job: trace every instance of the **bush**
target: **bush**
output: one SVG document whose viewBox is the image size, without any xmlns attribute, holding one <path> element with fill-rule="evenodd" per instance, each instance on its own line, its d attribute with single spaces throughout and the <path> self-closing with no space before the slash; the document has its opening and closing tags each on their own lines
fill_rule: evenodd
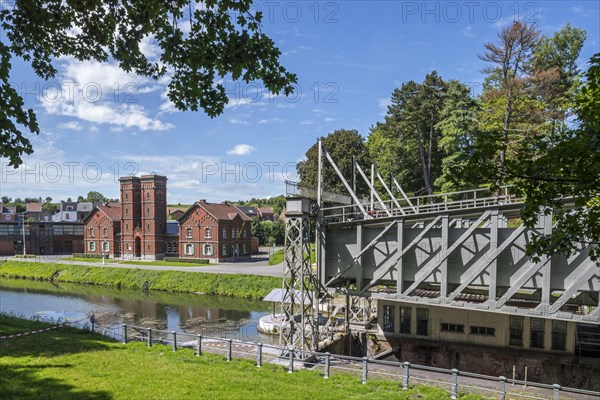
<svg viewBox="0 0 600 400">
<path fill-rule="evenodd" d="M 208 264 L 210 261 L 207 259 L 193 259 L 187 258 L 169 257 L 165 257 L 164 256 L 163 261 L 168 262 L 179 262 L 183 263 L 204 264 Z"/>
<path fill-rule="evenodd" d="M 72 256 L 74 258 L 102 258 L 102 255 L 94 254 L 77 253 L 73 253 Z"/>
</svg>

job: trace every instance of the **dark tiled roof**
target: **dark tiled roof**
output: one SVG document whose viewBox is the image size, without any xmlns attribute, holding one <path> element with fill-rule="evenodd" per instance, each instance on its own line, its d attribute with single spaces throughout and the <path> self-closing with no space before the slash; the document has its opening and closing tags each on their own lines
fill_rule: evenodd
<svg viewBox="0 0 600 400">
<path fill-rule="evenodd" d="M 62 202 L 61 209 L 61 211 L 77 211 L 77 202 Z"/>
<path fill-rule="evenodd" d="M 248 206 L 235 206 L 239 209 L 244 213 L 250 217 L 257 216 L 258 214 L 257 208 L 256 207 Z"/>
<path fill-rule="evenodd" d="M 237 207 L 229 204 L 223 203 L 208 203 L 204 201 L 200 201 L 195 203 L 206 210 L 210 214 L 214 217 L 219 220 L 233 220 L 238 214 L 243 221 L 251 221 L 251 218 L 249 217 Z"/>
<path fill-rule="evenodd" d="M 106 205 L 101 205 L 97 206 L 97 209 L 103 212 L 110 219 L 114 222 L 117 222 L 121 220 L 121 207 L 120 203 L 110 203 Z"/>
</svg>

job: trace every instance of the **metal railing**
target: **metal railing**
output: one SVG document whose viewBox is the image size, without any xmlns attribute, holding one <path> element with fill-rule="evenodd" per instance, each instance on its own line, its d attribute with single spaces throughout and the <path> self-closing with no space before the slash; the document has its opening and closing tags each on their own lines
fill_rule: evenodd
<svg viewBox="0 0 600 400">
<path fill-rule="evenodd" d="M 596 398 L 600 397 L 600 392 L 564 387 L 558 384 L 551 385 L 506 378 L 502 376 L 497 377 L 472 373 L 455 369 L 448 369 L 412 364 L 408 362 L 396 362 L 332 354 L 328 352 L 301 351 L 255 342 L 240 341 L 229 338 L 219 338 L 181 332 L 161 330 L 123 324 L 122 340 L 125 344 L 132 340 L 143 341 L 149 346 L 156 344 L 171 345 L 173 352 L 183 347 L 194 349 L 196 356 L 201 356 L 203 352 L 222 353 L 227 361 L 232 361 L 234 357 L 254 359 L 258 368 L 266 362 L 282 365 L 291 373 L 300 367 L 313 369 L 322 373 L 324 379 L 328 379 L 335 370 L 356 375 L 364 385 L 372 376 L 385 379 L 398 381 L 404 391 L 414 384 L 422 383 L 449 389 L 452 400 L 457 398 L 459 389 L 465 388 L 491 398 L 503 399 L 512 398 L 545 399 L 566 399 L 565 395 L 571 394 Z"/>
<path fill-rule="evenodd" d="M 411 197 L 404 199 L 385 200 L 381 202 L 372 202 L 360 203 L 361 207 L 355 204 L 322 208 L 323 223 L 338 223 L 359 220 L 414 215 L 447 211 L 456 211 L 519 203 L 524 201 L 510 191 L 515 186 L 503 186 L 495 194 L 486 188 L 444 193 L 439 194 Z M 362 207 L 365 212 L 360 209 Z"/>
</svg>

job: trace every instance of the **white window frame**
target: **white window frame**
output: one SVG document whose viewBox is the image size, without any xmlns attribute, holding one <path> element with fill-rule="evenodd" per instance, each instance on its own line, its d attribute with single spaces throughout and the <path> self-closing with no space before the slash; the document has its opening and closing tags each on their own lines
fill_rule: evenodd
<svg viewBox="0 0 600 400">
<path fill-rule="evenodd" d="M 191 227 L 187 227 L 186 230 L 186 238 L 192 238 L 193 236 L 193 231 Z"/>
<path fill-rule="evenodd" d="M 221 249 L 222 250 L 221 255 L 223 256 L 227 256 L 227 247 L 229 247 L 225 244 L 222 244 Z"/>
<path fill-rule="evenodd" d="M 103 237 L 109 237 L 109 232 L 107 227 L 104 227 L 103 230 Z"/>
<path fill-rule="evenodd" d="M 194 255 L 194 244 L 190 244 L 188 243 L 189 244 L 184 244 L 184 254 L 187 255 Z"/>
<path fill-rule="evenodd" d="M 206 256 L 214 256 L 214 248 L 212 244 L 204 244 L 203 247 L 203 255 Z"/>
<path fill-rule="evenodd" d="M 95 237 L 94 227 L 90 227 L 89 230 L 89 236 L 93 238 L 94 237 Z"/>
<path fill-rule="evenodd" d="M 109 252 L 110 250 L 110 243 L 108 242 L 103 242 L 102 245 L 102 251 L 105 252 Z"/>
<path fill-rule="evenodd" d="M 212 232 L 211 227 L 205 227 L 205 233 L 204 237 L 207 239 L 211 239 L 212 237 Z"/>
<path fill-rule="evenodd" d="M 96 250 L 96 243 L 92 241 L 91 241 L 89 242 L 88 243 L 88 251 L 95 252 Z"/>
<path fill-rule="evenodd" d="M 227 230 L 229 230 L 225 227 L 223 227 L 222 232 L 222 238 L 227 238 Z"/>
</svg>

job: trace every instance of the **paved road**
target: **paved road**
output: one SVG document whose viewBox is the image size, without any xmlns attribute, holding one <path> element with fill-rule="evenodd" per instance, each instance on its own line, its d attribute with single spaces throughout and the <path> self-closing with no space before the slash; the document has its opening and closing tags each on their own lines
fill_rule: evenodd
<svg viewBox="0 0 600 400">
<path fill-rule="evenodd" d="M 66 261 L 61 258 L 66 256 L 39 256 L 35 258 L 29 258 L 25 259 L 10 257 L 6 259 L 10 260 L 33 262 L 53 262 L 65 264 L 69 264 L 99 266 L 104 266 L 120 268 L 132 268 L 152 270 L 173 270 L 189 272 L 219 273 L 228 274 L 242 274 L 283 277 L 283 263 L 271 266 L 268 265 L 268 258 L 260 255 L 255 257 L 250 261 L 244 262 L 212 264 L 204 266 L 192 267 L 141 265 L 127 264 L 126 261 L 118 262 L 112 262 L 104 264 L 97 262 Z"/>
</svg>

